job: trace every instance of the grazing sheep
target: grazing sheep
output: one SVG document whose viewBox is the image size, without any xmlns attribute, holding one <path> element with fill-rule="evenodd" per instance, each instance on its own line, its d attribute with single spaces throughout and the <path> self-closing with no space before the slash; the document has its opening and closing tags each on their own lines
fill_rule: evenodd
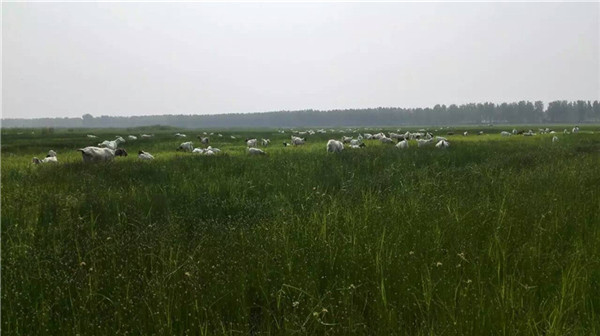
<svg viewBox="0 0 600 336">
<path fill-rule="evenodd" d="M 338 153 L 342 151 L 344 149 L 344 145 L 343 142 L 337 140 L 331 139 L 327 142 L 326 150 L 327 148 L 327 152 L 335 153 L 338 152 Z"/>
<path fill-rule="evenodd" d="M 403 134 L 393 133 L 395 132 L 390 132 L 389 134 L 389 138 L 394 139 L 404 139 L 404 135 Z"/>
<path fill-rule="evenodd" d="M 361 148 L 366 147 L 366 144 L 364 143 L 360 143 L 359 145 L 355 144 L 354 145 L 350 145 L 350 148 L 353 149 L 357 149 Z"/>
<path fill-rule="evenodd" d="M 257 140 L 256 138 L 248 139 L 248 137 L 245 141 L 247 145 L 247 147 L 256 147 L 257 145 Z"/>
<path fill-rule="evenodd" d="M 209 143 L 209 139 L 208 137 L 204 137 L 198 136 L 197 138 L 199 139 L 202 144 L 207 144 Z"/>
<path fill-rule="evenodd" d="M 192 152 L 194 148 L 193 145 L 194 144 L 190 141 L 191 142 L 185 142 L 180 145 L 177 149 L 177 151 L 181 151 Z"/>
<path fill-rule="evenodd" d="M 500 134 L 502 135 L 500 136 L 507 137 L 512 135 L 511 133 L 506 131 L 502 131 Z"/>
<path fill-rule="evenodd" d="M 194 148 L 192 152 L 194 154 L 203 154 L 206 150 L 202 148 Z"/>
<path fill-rule="evenodd" d="M 133 135 L 128 135 L 128 139 L 131 140 L 137 140 L 137 137 Z"/>
<path fill-rule="evenodd" d="M 431 139 L 426 139 L 428 140 L 421 139 L 417 139 L 417 143 L 418 147 L 423 147 L 428 145 L 433 144 L 434 140 L 433 138 Z"/>
<path fill-rule="evenodd" d="M 108 161 L 112 160 L 116 156 L 127 156 L 127 152 L 123 149 L 119 148 L 115 150 L 109 148 L 105 148 L 89 146 L 84 148 L 78 149 L 78 151 L 82 152 L 83 162 L 93 162 Z"/>
<path fill-rule="evenodd" d="M 350 145 L 360 145 L 361 143 L 361 141 L 357 139 L 353 139 L 350 141 Z"/>
<path fill-rule="evenodd" d="M 292 135 L 291 140 L 292 145 L 296 146 L 300 145 L 304 145 L 306 140 L 305 138 L 295 137 L 297 136 L 293 136 Z"/>
<path fill-rule="evenodd" d="M 516 135 L 518 133 L 517 129 L 513 129 L 512 132 L 513 135 Z"/>
<path fill-rule="evenodd" d="M 52 150 L 49 150 L 47 156 L 45 157 L 56 157 L 57 155 L 57 154 L 54 150 L 50 149 Z"/>
<path fill-rule="evenodd" d="M 386 137 L 385 134 L 380 132 L 381 133 L 379 133 L 372 135 L 371 139 L 381 140 L 379 139 L 384 138 Z"/>
<path fill-rule="evenodd" d="M 409 148 L 409 143 L 407 139 L 400 141 L 396 144 L 397 149 L 398 148 L 403 149 Z"/>
<path fill-rule="evenodd" d="M 576 126 L 572 129 L 572 133 L 575 134 L 579 133 L 579 129 L 580 130 L 578 126 Z"/>
<path fill-rule="evenodd" d="M 532 136 L 536 134 L 531 130 L 527 131 L 529 132 L 523 132 L 523 134 L 522 132 L 523 136 Z"/>
<path fill-rule="evenodd" d="M 185 134 L 179 133 L 179 132 L 175 134 L 176 137 L 180 137 L 183 138 L 188 136 Z"/>
<path fill-rule="evenodd" d="M 138 153 L 138 158 L 142 160 L 152 160 L 155 158 L 151 154 L 142 150 L 141 149 Z"/>
<path fill-rule="evenodd" d="M 463 136 L 468 136 L 468 131 L 465 131 L 463 134 Z"/>
<path fill-rule="evenodd" d="M 141 137 L 144 138 L 149 138 L 153 137 L 153 135 L 145 134 L 141 134 Z"/>
<path fill-rule="evenodd" d="M 554 143 L 558 142 L 559 140 L 560 139 L 556 136 L 553 136 L 552 141 Z"/>
<path fill-rule="evenodd" d="M 234 140 L 236 139 L 236 137 L 232 135 L 229 137 Z"/>
<path fill-rule="evenodd" d="M 36 164 L 51 163 L 58 163 L 57 157 L 48 155 L 43 159 L 41 160 L 36 157 L 35 156 L 32 160 L 32 163 Z"/>
<path fill-rule="evenodd" d="M 569 131 L 565 128 L 563 131 L 563 134 L 570 134 L 570 132 L 567 132 Z"/>
<path fill-rule="evenodd" d="M 249 147 L 248 150 L 249 154 L 254 155 L 265 155 L 266 153 L 262 150 L 258 148 L 253 147 Z"/>
<path fill-rule="evenodd" d="M 390 138 L 383 136 L 385 137 L 380 138 L 380 141 L 385 144 L 389 144 L 393 143 L 393 140 Z"/>
<path fill-rule="evenodd" d="M 87 137 L 90 138 L 97 138 L 97 136 L 96 135 L 88 134 L 87 133 Z"/>
<path fill-rule="evenodd" d="M 212 153 L 216 154 L 221 152 L 221 150 L 217 148 L 213 148 L 212 146 L 208 146 L 206 150 L 209 151 L 214 152 Z"/>
<path fill-rule="evenodd" d="M 371 140 L 373 137 L 373 135 L 369 133 L 364 133 L 364 139 L 369 140 Z"/>
<path fill-rule="evenodd" d="M 484 132 L 483 131 L 479 131 L 478 134 L 479 135 L 484 135 Z"/>
<path fill-rule="evenodd" d="M 262 146 L 266 146 L 265 147 L 269 145 L 270 143 L 270 139 L 263 139 L 265 138 L 261 139 Z"/>
<path fill-rule="evenodd" d="M 450 144 L 448 141 L 444 140 L 441 140 L 434 146 L 437 148 L 447 148 L 451 145 Z"/>
<path fill-rule="evenodd" d="M 118 137 L 114 140 L 110 141 L 106 140 L 101 143 L 98 144 L 99 147 L 106 147 L 115 151 L 120 143 L 124 143 L 125 141 L 122 137 Z"/>
<path fill-rule="evenodd" d="M 340 140 L 344 143 L 348 143 L 352 141 L 353 139 L 352 137 L 346 136 L 342 136 L 342 140 Z"/>
</svg>

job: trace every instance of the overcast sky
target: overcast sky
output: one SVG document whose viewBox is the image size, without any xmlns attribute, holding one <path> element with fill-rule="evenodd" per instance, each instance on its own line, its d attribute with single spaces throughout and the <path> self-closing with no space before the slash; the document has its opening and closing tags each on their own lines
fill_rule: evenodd
<svg viewBox="0 0 600 336">
<path fill-rule="evenodd" d="M 521 100 L 600 100 L 600 3 L 222 3 L 4 3 L 2 18 L 3 55 L 2 60 L 2 114 L 3 118 L 78 117 L 86 113 L 94 115 L 204 114 L 307 109 L 336 109 L 386 106 L 407 107 L 426 107 L 441 104 L 476 102 L 509 102 Z"/>
</svg>

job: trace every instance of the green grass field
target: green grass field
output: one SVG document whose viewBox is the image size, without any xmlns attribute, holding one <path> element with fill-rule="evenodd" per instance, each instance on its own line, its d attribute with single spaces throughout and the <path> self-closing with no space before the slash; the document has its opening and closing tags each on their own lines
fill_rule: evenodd
<svg viewBox="0 0 600 336">
<path fill-rule="evenodd" d="M 43 135 L 40 130 L 2 130 L 1 194 L 2 244 L 1 331 L 7 335 L 355 335 L 600 335 L 600 127 L 592 126 L 572 135 L 557 134 L 561 141 L 552 144 L 551 135 L 499 137 L 500 128 L 485 128 L 487 135 L 449 136 L 450 149 L 418 148 L 414 140 L 406 151 L 368 140 L 366 148 L 327 154 L 324 145 L 329 138 L 339 139 L 343 133 L 310 135 L 305 147 L 282 147 L 290 136 L 273 130 L 217 130 L 210 143 L 225 153 L 214 157 L 200 156 L 174 151 L 183 140 L 174 137 L 175 130 L 143 130 L 157 135 L 152 139 L 123 143 L 130 155 L 108 163 L 84 164 L 75 149 L 141 131 L 125 130 L 58 131 Z M 247 137 L 271 138 L 267 156 L 248 156 L 243 139 Z M 32 165 L 31 157 L 43 157 L 50 148 L 58 152 L 59 164 Z M 155 155 L 156 160 L 144 163 L 136 158 L 140 148 Z M 180 130 L 199 147 L 198 131 Z M 99 139 L 86 139 L 87 132 L 97 134 Z"/>
</svg>

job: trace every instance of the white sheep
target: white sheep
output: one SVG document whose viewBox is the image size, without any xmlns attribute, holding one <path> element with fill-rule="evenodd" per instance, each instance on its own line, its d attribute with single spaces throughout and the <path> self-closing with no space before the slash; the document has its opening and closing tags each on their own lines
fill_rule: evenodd
<svg viewBox="0 0 600 336">
<path fill-rule="evenodd" d="M 463 134 L 463 136 L 468 136 L 468 131 L 465 131 Z"/>
<path fill-rule="evenodd" d="M 131 140 L 137 140 L 137 137 L 133 135 L 128 135 L 128 139 Z"/>
<path fill-rule="evenodd" d="M 97 138 L 97 136 L 96 135 L 88 134 L 87 133 L 87 137 L 90 138 Z"/>
<path fill-rule="evenodd" d="M 207 144 L 209 143 L 209 139 L 208 137 L 204 137 L 198 136 L 198 138 L 202 144 Z"/>
<path fill-rule="evenodd" d="M 141 134 L 141 137 L 144 138 L 149 138 L 153 137 L 153 135 L 145 134 Z"/>
<path fill-rule="evenodd" d="M 257 140 L 256 138 L 248 139 L 248 137 L 245 141 L 247 145 L 247 147 L 256 147 L 257 145 Z"/>
<path fill-rule="evenodd" d="M 442 140 L 447 141 L 448 139 L 444 137 L 438 136 L 436 136 L 435 139 L 436 141 L 440 141 Z"/>
<path fill-rule="evenodd" d="M 344 143 L 348 143 L 352 141 L 353 139 L 352 137 L 346 136 L 342 136 L 341 142 L 342 141 Z"/>
<path fill-rule="evenodd" d="M 201 148 L 194 148 L 192 151 L 193 154 L 203 154 L 205 151 L 205 149 Z"/>
<path fill-rule="evenodd" d="M 147 152 L 140 150 L 138 153 L 138 158 L 142 160 L 154 160 L 154 156 Z"/>
<path fill-rule="evenodd" d="M 188 136 L 185 134 L 179 133 L 179 132 L 174 135 L 177 137 L 184 138 Z"/>
<path fill-rule="evenodd" d="M 249 154 L 254 155 L 265 155 L 266 153 L 262 150 L 258 148 L 253 147 L 249 147 L 248 150 Z"/>
<path fill-rule="evenodd" d="M 47 157 L 56 157 L 57 155 L 57 153 L 53 150 L 52 149 L 48 151 Z"/>
<path fill-rule="evenodd" d="M 371 140 L 373 136 L 373 135 L 369 133 L 365 133 L 363 134 L 364 138 L 364 139 L 369 140 Z"/>
<path fill-rule="evenodd" d="M 193 145 L 193 144 L 190 140 L 189 142 L 185 142 L 181 144 L 180 145 L 177 149 L 179 151 L 181 151 L 192 152 L 194 148 Z"/>
<path fill-rule="evenodd" d="M 357 146 L 361 144 L 361 141 L 358 139 L 353 139 L 350 141 L 350 145 L 357 145 Z"/>
<path fill-rule="evenodd" d="M 393 143 L 393 140 L 390 138 L 384 136 L 379 139 L 382 143 L 386 144 Z"/>
<path fill-rule="evenodd" d="M 506 137 L 511 136 L 511 133 L 506 131 L 502 131 L 500 134 L 502 135 L 500 136 Z"/>
<path fill-rule="evenodd" d="M 115 151 L 120 143 L 124 143 L 125 141 L 122 137 L 118 137 L 114 140 L 110 141 L 106 140 L 101 143 L 98 144 L 99 147 L 106 147 Z"/>
<path fill-rule="evenodd" d="M 82 154 L 83 160 L 85 162 L 91 162 L 108 161 L 112 160 L 116 156 L 127 156 L 127 152 L 123 149 L 120 148 L 115 150 L 109 148 L 105 148 L 89 146 L 84 148 L 78 149 Z"/>
<path fill-rule="evenodd" d="M 421 139 L 417 139 L 417 146 L 419 147 L 423 147 L 428 145 L 433 144 L 434 140 L 433 138 L 431 139 L 426 139 L 428 140 Z"/>
<path fill-rule="evenodd" d="M 572 129 L 572 133 L 574 134 L 579 133 L 579 129 L 580 130 L 578 126 L 576 126 Z"/>
<path fill-rule="evenodd" d="M 304 145 L 306 140 L 305 138 L 295 137 L 297 136 L 293 136 L 292 135 L 291 140 L 292 145 L 296 146 L 300 145 Z"/>
<path fill-rule="evenodd" d="M 212 146 L 208 146 L 206 150 L 209 151 L 211 151 L 216 154 L 221 152 L 222 151 L 218 148 L 213 148 Z"/>
<path fill-rule="evenodd" d="M 380 132 L 381 133 L 378 133 L 372 136 L 371 139 L 375 139 L 380 140 L 378 139 L 386 138 L 385 134 Z"/>
<path fill-rule="evenodd" d="M 327 151 L 333 153 L 340 152 L 344 149 L 344 145 L 343 142 L 337 140 L 331 139 L 327 142 L 327 143 L 326 147 Z"/>
<path fill-rule="evenodd" d="M 58 163 L 57 157 L 55 152 L 51 150 L 49 151 L 54 153 L 54 155 L 51 155 L 50 153 L 43 159 L 41 159 L 41 160 L 36 157 L 35 156 L 32 160 L 32 163 L 36 164 L 51 163 Z"/>
<path fill-rule="evenodd" d="M 352 149 L 359 149 L 367 146 L 366 145 L 365 143 L 359 143 L 361 144 L 356 145 L 358 144 L 350 145 L 351 150 Z"/>
<path fill-rule="evenodd" d="M 441 140 L 434 146 L 437 148 L 447 148 L 451 145 L 450 144 L 448 141 L 444 140 Z"/>
<path fill-rule="evenodd" d="M 270 143 L 270 139 L 263 139 L 265 138 L 261 139 L 262 146 L 266 146 L 265 147 L 269 145 Z"/>
<path fill-rule="evenodd" d="M 409 144 L 408 140 L 404 139 L 406 140 L 399 141 L 396 145 L 397 148 L 404 149 L 409 148 Z"/>
<path fill-rule="evenodd" d="M 553 136 L 552 141 L 554 143 L 558 142 L 559 140 L 560 139 L 556 136 Z"/>
</svg>

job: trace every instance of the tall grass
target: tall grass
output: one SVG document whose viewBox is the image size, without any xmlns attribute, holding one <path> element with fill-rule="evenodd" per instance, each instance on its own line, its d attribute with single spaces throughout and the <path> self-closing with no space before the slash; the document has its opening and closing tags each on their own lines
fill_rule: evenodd
<svg viewBox="0 0 600 336">
<path fill-rule="evenodd" d="M 562 135 L 560 143 L 552 144 L 549 136 L 503 139 L 495 135 L 451 138 L 450 149 L 416 148 L 402 150 L 372 142 L 362 150 L 346 150 L 338 155 L 324 153 L 328 135 L 312 136 L 304 148 L 285 148 L 279 144 L 288 137 L 269 131 L 236 131 L 210 139 L 228 155 L 202 157 L 173 151 L 181 141 L 158 131 L 155 139 L 125 143 L 130 155 L 143 148 L 158 157 L 154 162 L 139 162 L 134 155 L 106 164 L 83 164 L 75 148 L 95 143 L 82 134 L 22 135 L 2 133 L 2 331 L 10 335 L 77 334 L 209 335 L 218 334 L 517 335 L 591 335 L 600 332 L 600 134 Z M 267 157 L 247 156 L 243 141 L 230 139 L 229 135 L 269 137 L 274 141 Z M 33 166 L 29 162 L 33 155 L 41 156 L 51 147 L 59 152 L 60 165 Z"/>
</svg>

